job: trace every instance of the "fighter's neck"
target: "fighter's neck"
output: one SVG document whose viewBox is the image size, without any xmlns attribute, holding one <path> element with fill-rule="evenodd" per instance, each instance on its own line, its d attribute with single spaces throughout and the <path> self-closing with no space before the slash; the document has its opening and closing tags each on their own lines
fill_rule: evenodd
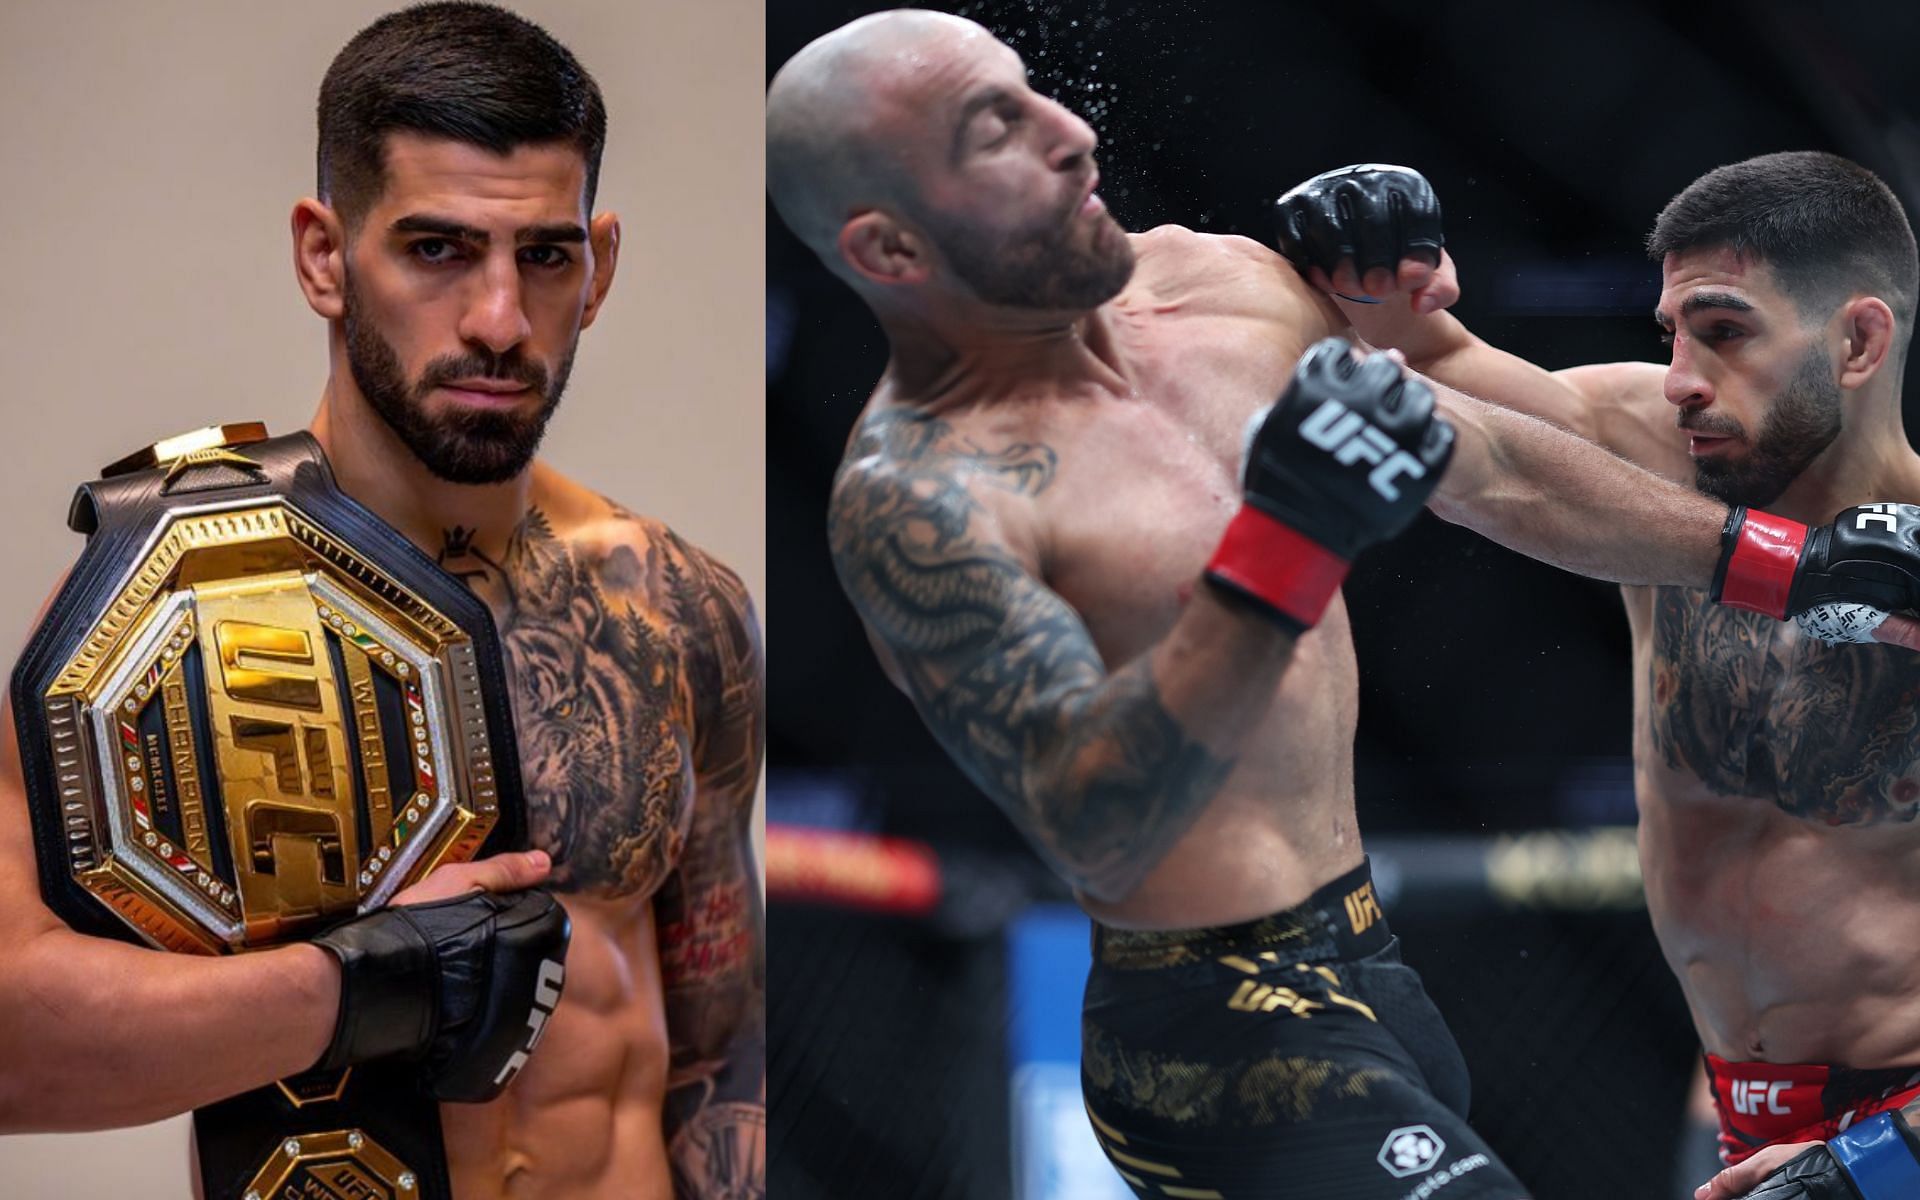
<svg viewBox="0 0 1920 1200">
<path fill-rule="evenodd" d="M 1920 457 L 1911 449 L 1899 421 L 1897 403 L 1889 406 L 1889 418 L 1868 428 L 1850 428 L 1804 470 L 1775 502 L 1764 507 L 1770 512 L 1809 524 L 1825 524 L 1840 510 L 1855 505 L 1874 502 L 1920 503 Z"/>
<path fill-rule="evenodd" d="M 337 375 L 328 384 L 309 429 L 325 451 L 339 486 L 430 555 L 440 555 L 453 539 L 499 562 L 511 535 L 525 517 L 531 504 L 535 469 L 531 466 L 509 481 L 497 484 L 469 485 L 450 483 L 433 475 L 365 401 L 349 380 L 343 388 Z"/>
<path fill-rule="evenodd" d="M 887 376 L 896 399 L 924 408 L 942 408 L 1027 394 L 1039 389 L 1064 391 L 1091 388 L 1125 395 L 1131 391 L 1131 376 L 1110 304 L 1086 313 L 1048 320 L 1016 317 L 942 321 L 883 315 L 881 319 L 891 342 Z"/>
</svg>

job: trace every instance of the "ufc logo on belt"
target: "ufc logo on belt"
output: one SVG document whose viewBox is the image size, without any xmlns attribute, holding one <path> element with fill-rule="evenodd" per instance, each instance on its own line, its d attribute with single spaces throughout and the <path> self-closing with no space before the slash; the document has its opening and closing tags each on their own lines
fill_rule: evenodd
<svg viewBox="0 0 1920 1200">
<path fill-rule="evenodd" d="M 1398 477 L 1423 478 L 1426 466 L 1408 451 L 1398 448 L 1389 436 L 1336 400 L 1327 398 L 1300 426 L 1300 432 L 1310 443 L 1329 452 L 1342 466 L 1351 466 L 1362 461 L 1377 464 L 1368 476 L 1369 485 L 1386 500 L 1398 500 L 1401 493 L 1395 482 Z"/>
<path fill-rule="evenodd" d="M 1760 1105 L 1764 1102 L 1767 1113 L 1778 1115 L 1790 1115 L 1793 1109 L 1778 1105 L 1778 1093 L 1792 1086 L 1791 1081 L 1733 1080 L 1732 1085 L 1732 1100 L 1735 1112 L 1741 1115 L 1758 1115 L 1761 1111 Z"/>
</svg>

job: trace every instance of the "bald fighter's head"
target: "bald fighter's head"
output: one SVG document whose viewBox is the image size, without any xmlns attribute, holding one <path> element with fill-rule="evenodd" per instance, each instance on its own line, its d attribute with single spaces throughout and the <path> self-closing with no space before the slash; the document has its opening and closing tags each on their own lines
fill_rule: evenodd
<svg viewBox="0 0 1920 1200">
<path fill-rule="evenodd" d="M 971 20 L 906 8 L 863 17 L 810 43 L 779 70 L 768 92 L 768 180 L 773 203 L 789 226 L 832 269 L 878 307 L 900 305 L 930 293 L 954 294 L 999 307 L 1069 311 L 1091 309 L 1118 293 L 1132 272 L 1132 248 L 1097 196 L 1093 131 L 1077 115 L 1027 87 L 1025 67 L 1016 53 Z"/>
</svg>

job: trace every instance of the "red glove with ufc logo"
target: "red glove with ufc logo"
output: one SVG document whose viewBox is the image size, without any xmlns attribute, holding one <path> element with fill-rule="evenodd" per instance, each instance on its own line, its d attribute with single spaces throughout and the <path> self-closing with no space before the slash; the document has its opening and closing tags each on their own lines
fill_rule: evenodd
<svg viewBox="0 0 1920 1200">
<path fill-rule="evenodd" d="M 1870 504 L 1843 510 L 1831 525 L 1813 527 L 1742 507 L 1733 508 L 1723 530 L 1721 556 L 1710 594 L 1719 603 L 1783 619 L 1827 603 L 1854 603 L 1890 612 L 1920 608 L 1920 506 L 1901 504 Z"/>
</svg>

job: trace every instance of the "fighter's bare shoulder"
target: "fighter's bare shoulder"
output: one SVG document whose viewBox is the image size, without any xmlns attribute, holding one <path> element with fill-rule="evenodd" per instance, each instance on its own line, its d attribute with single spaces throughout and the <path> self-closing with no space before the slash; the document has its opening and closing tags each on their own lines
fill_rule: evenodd
<svg viewBox="0 0 1920 1200">
<path fill-rule="evenodd" d="M 694 684 L 702 677 L 701 662 L 757 631 L 751 598 L 739 575 L 717 557 L 679 535 L 663 521 L 639 513 L 547 468 L 537 475 L 529 517 L 515 537 L 523 568 L 561 551 L 589 578 L 574 583 L 589 583 L 609 612 L 621 611 L 649 625 L 663 641 L 681 650 Z M 522 579 L 539 579 L 540 571 L 516 571 Z"/>
<path fill-rule="evenodd" d="M 1135 287 L 1157 302 L 1209 298 L 1212 306 L 1301 324 L 1310 329 L 1324 325 L 1329 332 L 1347 325 L 1329 299 L 1307 282 L 1279 253 L 1256 239 L 1239 235 L 1202 233 L 1170 223 L 1130 236 L 1136 255 Z"/>
<path fill-rule="evenodd" d="M 829 507 L 830 548 L 843 581 L 849 584 L 905 554 L 920 562 L 974 553 L 987 545 L 1032 569 L 1038 561 L 1034 502 L 1051 484 L 1059 460 L 1055 449 L 1043 440 L 986 423 L 921 412 L 908 406 L 875 404 L 860 421 L 835 481 Z"/>
<path fill-rule="evenodd" d="M 1683 441 L 1674 434 L 1674 416 L 1664 399 L 1665 366 L 1656 363 L 1631 361 L 1577 366 L 1554 372 L 1555 377 L 1576 393 L 1582 402 L 1580 433 L 1648 469 L 1671 478 L 1685 478 L 1690 474 Z"/>
</svg>

